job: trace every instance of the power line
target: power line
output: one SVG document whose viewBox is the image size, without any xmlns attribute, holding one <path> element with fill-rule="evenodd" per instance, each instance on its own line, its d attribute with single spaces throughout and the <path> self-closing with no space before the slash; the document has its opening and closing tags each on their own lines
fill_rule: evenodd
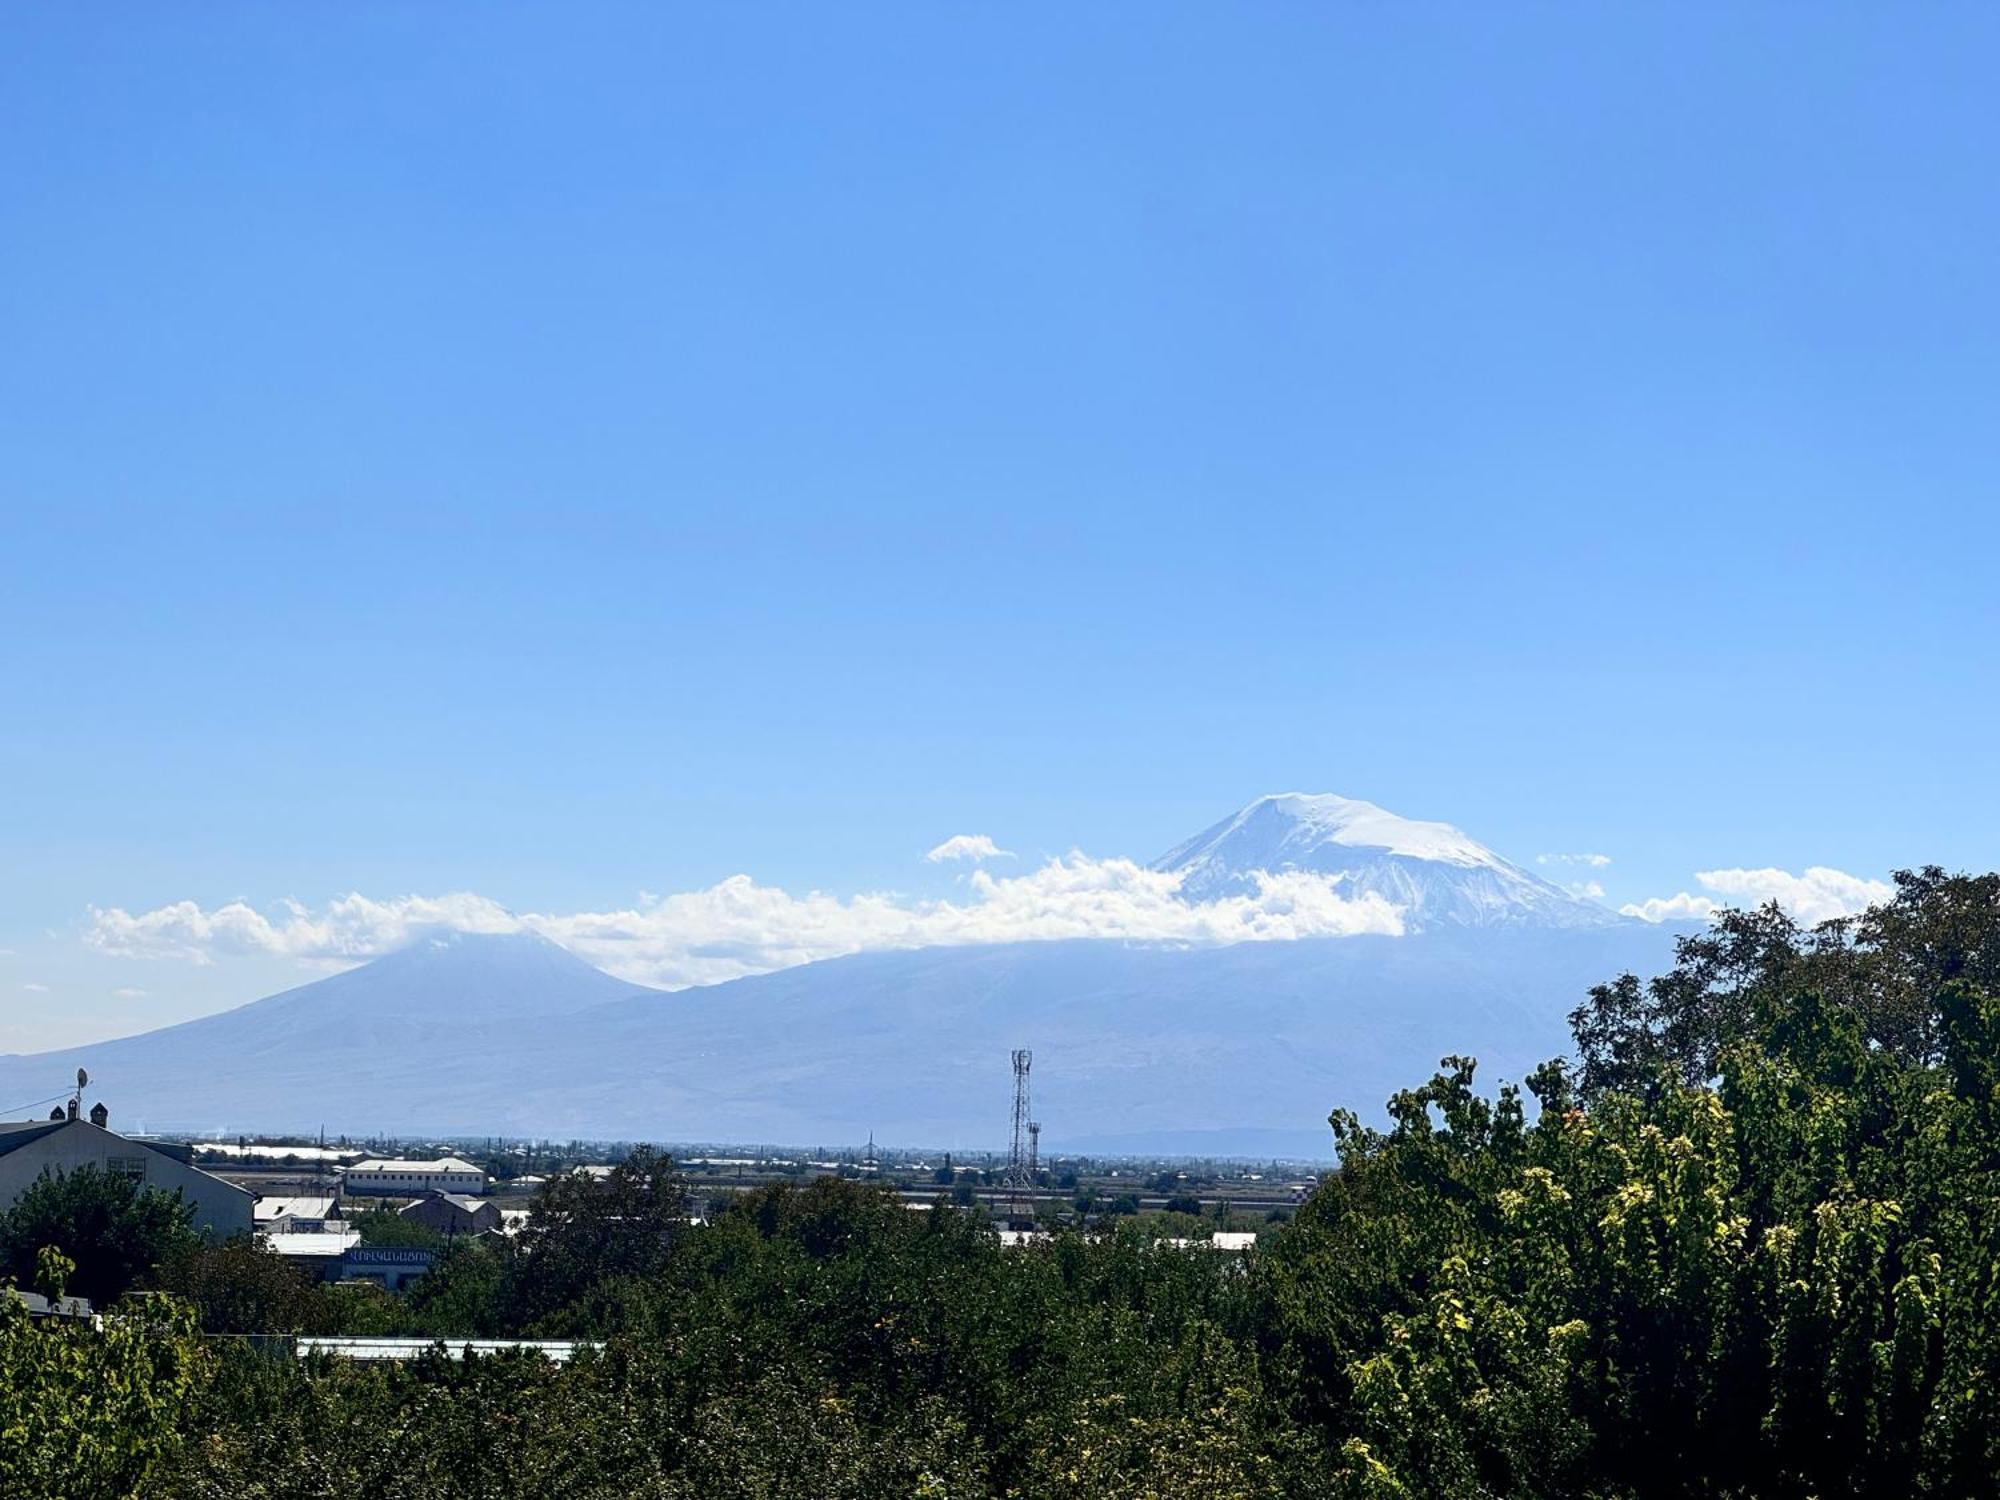
<svg viewBox="0 0 2000 1500">
<path fill-rule="evenodd" d="M 16 1111 L 37 1108 L 41 1105 L 60 1101 L 69 1097 L 71 1091 L 66 1090 L 56 1095 L 0 1110 L 0 1115 L 13 1115 Z"/>
</svg>

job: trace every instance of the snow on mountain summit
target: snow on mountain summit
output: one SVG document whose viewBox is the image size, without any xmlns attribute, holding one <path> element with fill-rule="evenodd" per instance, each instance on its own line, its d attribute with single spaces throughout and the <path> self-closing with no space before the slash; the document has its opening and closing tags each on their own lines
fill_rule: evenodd
<svg viewBox="0 0 2000 1500">
<path fill-rule="evenodd" d="M 1616 923 L 1619 918 L 1515 865 L 1450 824 L 1404 818 L 1367 801 L 1328 794 L 1283 793 L 1262 797 L 1154 861 L 1153 869 L 1182 874 L 1181 895 L 1195 901 L 1254 891 L 1258 872 L 1301 871 L 1339 877 L 1346 895 L 1378 894 L 1401 908 L 1406 924 L 1590 926 Z"/>
</svg>

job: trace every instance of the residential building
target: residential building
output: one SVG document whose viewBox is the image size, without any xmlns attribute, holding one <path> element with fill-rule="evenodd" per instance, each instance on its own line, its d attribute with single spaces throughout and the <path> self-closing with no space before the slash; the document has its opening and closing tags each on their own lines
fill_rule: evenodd
<svg viewBox="0 0 2000 1500">
<path fill-rule="evenodd" d="M 102 1103 L 93 1107 L 88 1120 L 76 1117 L 73 1105 L 49 1120 L 0 1123 L 0 1212 L 11 1206 L 21 1193 L 45 1173 L 69 1173 L 88 1166 L 180 1197 L 194 1208 L 193 1227 L 218 1239 L 252 1230 L 254 1194 L 195 1167 L 186 1158 L 185 1148 L 127 1138 L 108 1129 L 108 1113 Z"/>
<path fill-rule="evenodd" d="M 447 1236 L 468 1235 L 500 1230 L 503 1224 L 501 1209 L 490 1200 L 460 1194 L 434 1193 L 399 1210 L 400 1217 L 423 1225 Z"/>
</svg>

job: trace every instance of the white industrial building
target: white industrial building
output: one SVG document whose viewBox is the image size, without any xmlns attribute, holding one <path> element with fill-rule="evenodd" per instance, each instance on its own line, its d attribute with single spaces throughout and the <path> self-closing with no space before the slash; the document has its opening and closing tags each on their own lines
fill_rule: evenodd
<svg viewBox="0 0 2000 1500">
<path fill-rule="evenodd" d="M 69 1111 L 49 1120 L 0 1123 L 0 1212 L 12 1206 L 18 1197 L 45 1173 L 69 1173 L 88 1166 L 170 1194 L 177 1193 L 194 1208 L 193 1227 L 218 1239 L 252 1230 L 254 1194 L 195 1167 L 172 1148 L 124 1137 L 108 1130 L 105 1106 L 94 1105 L 88 1120 L 75 1117 L 73 1102 Z"/>
<path fill-rule="evenodd" d="M 434 1192 L 483 1194 L 487 1187 L 487 1173 L 473 1164 L 454 1156 L 431 1161 L 364 1159 L 346 1168 L 343 1174 L 344 1191 L 349 1195 L 372 1196 L 422 1197 Z"/>
</svg>

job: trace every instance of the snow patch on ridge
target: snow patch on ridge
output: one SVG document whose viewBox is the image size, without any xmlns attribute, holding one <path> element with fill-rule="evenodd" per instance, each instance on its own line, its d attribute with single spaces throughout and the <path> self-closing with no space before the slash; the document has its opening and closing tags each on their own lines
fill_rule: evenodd
<svg viewBox="0 0 2000 1500">
<path fill-rule="evenodd" d="M 1174 849 L 1155 863 L 1157 868 L 1180 868 L 1223 855 L 1239 871 L 1245 858 L 1265 856 L 1260 868 L 1282 869 L 1291 855 L 1326 845 L 1378 850 L 1405 857 L 1469 867 L 1504 867 L 1507 862 L 1451 824 L 1404 818 L 1370 802 L 1328 794 L 1281 793 L 1260 797 L 1230 818 Z"/>
</svg>

